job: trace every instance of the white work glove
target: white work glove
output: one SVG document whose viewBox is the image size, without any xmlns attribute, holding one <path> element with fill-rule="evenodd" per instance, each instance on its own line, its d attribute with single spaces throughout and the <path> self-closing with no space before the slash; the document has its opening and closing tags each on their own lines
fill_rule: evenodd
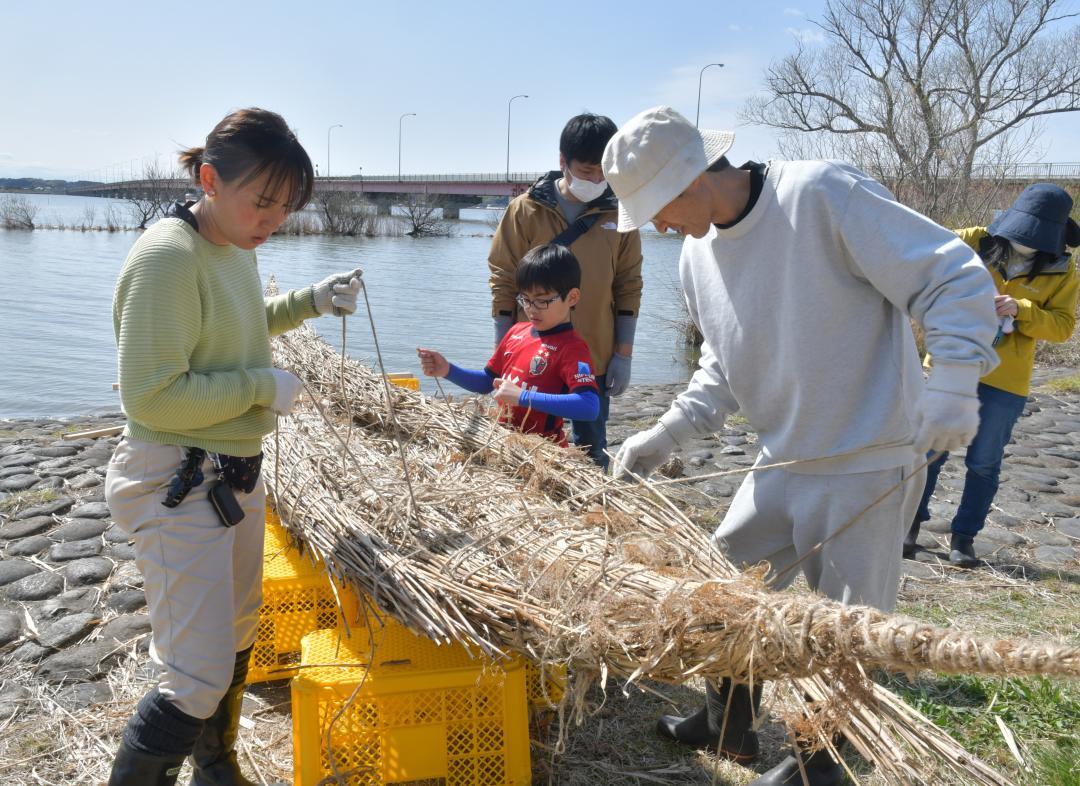
<svg viewBox="0 0 1080 786">
<path fill-rule="evenodd" d="M 315 308 L 320 315 L 332 314 L 338 316 L 350 315 L 356 312 L 358 295 L 361 287 L 362 269 L 358 269 L 332 275 L 318 283 L 311 285 L 313 299 Z"/>
<path fill-rule="evenodd" d="M 621 395 L 627 390 L 630 381 L 632 358 L 615 352 L 609 361 L 606 373 L 606 383 L 608 392 L 612 397 Z"/>
<path fill-rule="evenodd" d="M 300 394 L 303 389 L 303 383 L 296 375 L 286 370 L 274 368 L 270 369 L 275 381 L 275 392 L 274 399 L 270 407 L 274 411 L 281 415 L 287 415 L 291 413 Z"/>
<path fill-rule="evenodd" d="M 916 416 L 914 448 L 921 455 L 931 452 L 952 451 L 969 445 L 974 438 L 979 424 L 979 401 L 977 395 L 979 364 L 936 363 L 919 402 L 919 410 Z"/>
<path fill-rule="evenodd" d="M 614 478 L 631 479 L 630 473 L 640 478 L 645 478 L 660 466 L 677 446 L 677 442 L 669 433 L 662 421 L 646 431 L 637 433 L 626 440 L 616 456 L 612 469 Z"/>
</svg>

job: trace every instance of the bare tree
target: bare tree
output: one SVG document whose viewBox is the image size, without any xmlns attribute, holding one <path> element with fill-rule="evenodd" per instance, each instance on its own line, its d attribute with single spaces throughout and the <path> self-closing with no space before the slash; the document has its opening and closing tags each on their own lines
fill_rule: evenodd
<svg viewBox="0 0 1080 786">
<path fill-rule="evenodd" d="M 27 198 L 13 195 L 6 195 L 0 202 L 0 224 L 9 229 L 19 229 L 34 230 L 38 207 Z"/>
<path fill-rule="evenodd" d="M 405 234 L 413 237 L 436 236 L 449 236 L 451 232 L 451 225 L 442 220 L 440 211 L 441 203 L 438 197 L 426 194 L 409 194 L 408 199 L 403 206 L 405 212 L 403 216 L 405 223 Z"/>
<path fill-rule="evenodd" d="M 317 191 L 314 198 L 322 213 L 324 231 L 334 235 L 357 236 L 365 234 L 365 228 L 370 218 L 369 212 L 360 195 L 354 192 L 344 191 Z"/>
<path fill-rule="evenodd" d="M 1010 166 L 1028 151 L 1041 131 L 1039 120 L 1055 114 L 1080 111 L 1080 28 L 1068 22 L 1077 15 L 1060 10 L 1061 0 L 828 0 L 823 21 L 817 23 L 829 44 L 816 50 L 800 43 L 795 52 L 767 69 L 766 95 L 747 102 L 742 119 L 786 131 L 783 153 L 847 159 L 891 185 L 900 199 L 933 217 L 986 199 L 986 188 L 972 190 L 973 180 L 991 181 L 1007 176 Z"/>
<path fill-rule="evenodd" d="M 166 215 L 173 202 L 183 197 L 185 190 L 181 176 L 178 172 L 158 165 L 156 161 L 147 164 L 142 171 L 139 185 L 127 197 L 130 215 L 138 228 L 143 229 L 155 219 Z"/>
</svg>

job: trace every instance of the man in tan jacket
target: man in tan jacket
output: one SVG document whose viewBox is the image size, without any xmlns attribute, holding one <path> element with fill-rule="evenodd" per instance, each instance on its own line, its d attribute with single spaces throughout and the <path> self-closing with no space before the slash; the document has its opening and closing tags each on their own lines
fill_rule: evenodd
<svg viewBox="0 0 1080 786">
<path fill-rule="evenodd" d="M 511 201 L 496 232 L 488 258 L 496 345 L 521 316 L 516 303 L 516 270 L 519 260 L 533 247 L 553 242 L 570 247 L 581 266 L 581 298 L 571 317 L 574 328 L 588 344 L 601 397 L 600 414 L 595 421 L 572 421 L 574 441 L 602 468 L 608 466 L 606 431 L 610 395 L 621 395 L 629 385 L 632 351 L 642 289 L 640 236 L 637 231 L 621 234 L 617 230 L 617 201 L 604 179 L 600 162 L 606 144 L 617 130 L 610 118 L 586 113 L 569 119 L 560 136 L 559 168 L 539 178 L 526 193 Z"/>
</svg>

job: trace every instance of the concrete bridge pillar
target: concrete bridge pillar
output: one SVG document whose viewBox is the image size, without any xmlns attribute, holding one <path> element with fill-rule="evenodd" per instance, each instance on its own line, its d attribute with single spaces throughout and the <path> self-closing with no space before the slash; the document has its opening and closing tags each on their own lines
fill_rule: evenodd
<svg viewBox="0 0 1080 786">
<path fill-rule="evenodd" d="M 456 220 L 460 219 L 460 206 L 444 206 L 441 210 L 443 220 Z"/>
</svg>

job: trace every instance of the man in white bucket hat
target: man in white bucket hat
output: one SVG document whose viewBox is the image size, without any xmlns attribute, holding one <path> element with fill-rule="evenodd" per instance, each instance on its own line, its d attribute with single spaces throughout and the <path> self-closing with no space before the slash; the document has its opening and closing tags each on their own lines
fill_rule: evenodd
<svg viewBox="0 0 1080 786">
<path fill-rule="evenodd" d="M 726 416 L 739 409 L 760 437 L 760 464 L 800 463 L 747 476 L 713 538 L 736 566 L 769 562 L 777 588 L 787 586 L 801 569 L 812 588 L 842 602 L 892 609 L 900 576 L 900 546 L 923 488 L 922 456 L 929 450 L 949 450 L 967 445 L 978 425 L 977 380 L 996 365 L 994 286 L 977 256 L 951 232 L 896 202 L 884 187 L 851 166 L 833 162 L 773 162 L 732 167 L 724 156 L 734 142 L 732 133 L 699 130 L 668 106 L 635 115 L 607 144 L 601 165 L 619 201 L 619 231 L 632 231 L 651 221 L 659 232 L 674 229 L 685 235 L 679 274 L 691 318 L 705 337 L 698 370 L 655 427 L 627 439 L 614 461 L 615 474 L 646 477 L 683 441 L 722 430 Z M 746 762 L 758 754 L 752 723 L 761 691 L 725 680 L 707 690 L 706 708 L 687 718 L 664 716 L 657 729 L 666 737 Z M 843 781 L 843 768 L 824 750 L 804 755 L 796 748 L 778 765 L 752 782 L 754 786 L 832 786 Z M 922 324 L 935 363 L 931 378 L 924 383 L 909 317 Z M 855 526 L 835 534 L 867 507 Z"/>
</svg>

